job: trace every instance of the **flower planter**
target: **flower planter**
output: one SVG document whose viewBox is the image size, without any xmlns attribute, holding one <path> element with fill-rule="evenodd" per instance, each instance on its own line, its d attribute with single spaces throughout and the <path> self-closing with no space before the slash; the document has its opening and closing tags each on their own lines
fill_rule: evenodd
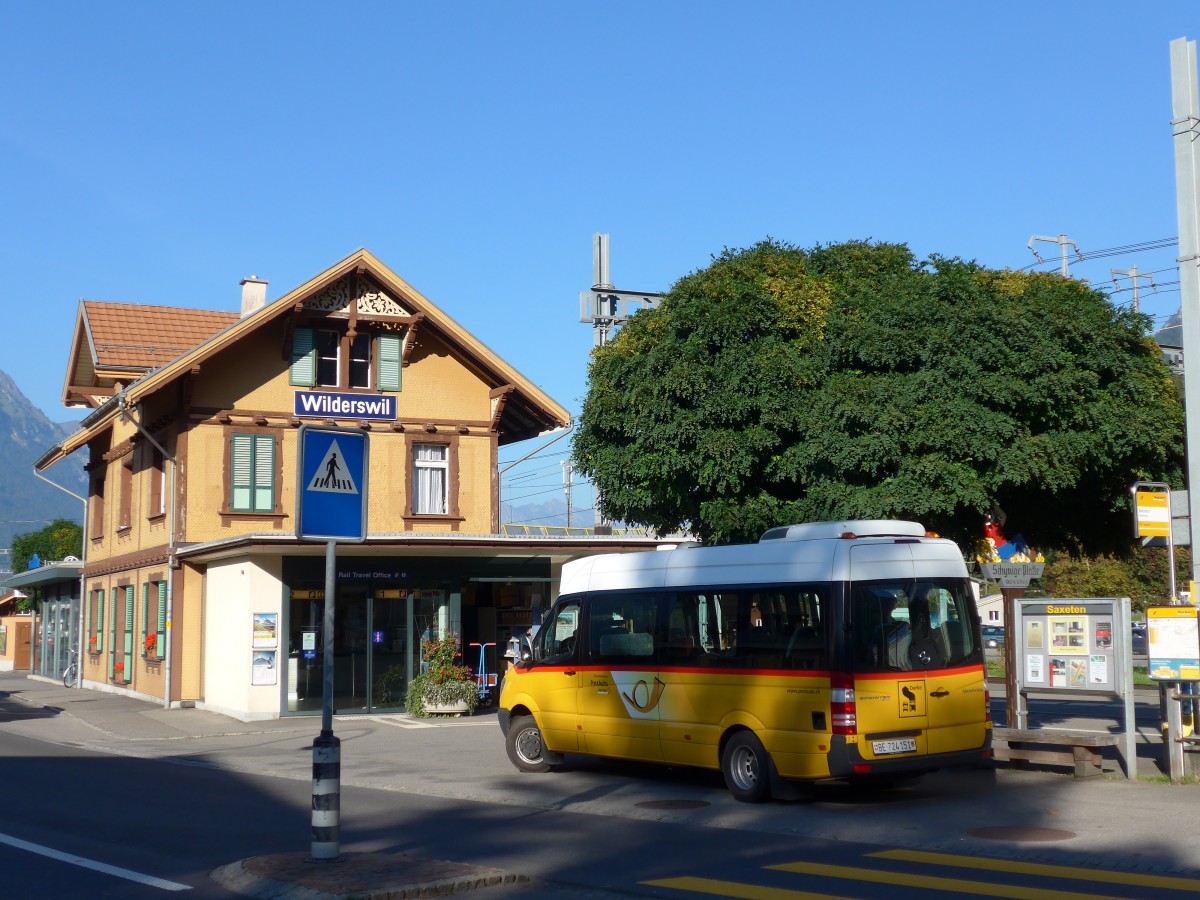
<svg viewBox="0 0 1200 900">
<path fill-rule="evenodd" d="M 425 704 L 424 709 L 425 713 L 429 715 L 448 715 L 461 716 L 470 712 L 468 701 L 454 701 L 440 704 Z"/>
</svg>

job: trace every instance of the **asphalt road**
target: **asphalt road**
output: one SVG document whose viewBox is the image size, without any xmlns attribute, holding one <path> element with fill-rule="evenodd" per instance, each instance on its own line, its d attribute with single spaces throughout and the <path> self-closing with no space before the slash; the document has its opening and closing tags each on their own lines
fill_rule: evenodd
<svg viewBox="0 0 1200 900">
<path fill-rule="evenodd" d="M 489 891 L 481 896 L 580 897 L 927 897 L 931 889 L 957 895 L 1165 897 L 1195 895 L 1200 867 L 1190 829 L 1198 788 L 1102 779 L 1086 782 L 1046 773 L 983 769 L 932 774 L 898 791 L 823 787 L 793 801 L 751 806 L 734 802 L 715 773 L 570 758 L 563 769 L 543 776 L 517 773 L 508 762 L 494 715 L 423 723 L 396 717 L 337 719 L 334 728 L 342 742 L 342 851 L 399 854 L 498 867 L 537 879 L 532 886 Z M 119 732 L 117 716 L 83 715 L 104 703 L 77 691 L 57 710 L 41 710 L 0 696 L 0 755 L 6 776 L 1 831 L 7 838 L 117 869 L 100 870 L 0 841 L 5 897 L 228 897 L 208 874 L 218 866 L 251 856 L 308 849 L 314 720 L 290 720 L 224 732 L 214 719 L 151 708 L 134 710 L 142 738 Z M 168 734 L 161 723 L 206 722 L 203 734 Z"/>
</svg>

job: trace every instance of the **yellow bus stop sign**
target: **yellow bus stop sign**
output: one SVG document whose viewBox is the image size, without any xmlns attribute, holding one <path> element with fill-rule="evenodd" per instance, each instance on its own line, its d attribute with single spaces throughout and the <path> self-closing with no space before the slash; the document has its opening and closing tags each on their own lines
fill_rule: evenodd
<svg viewBox="0 0 1200 900">
<path fill-rule="evenodd" d="M 1136 537 L 1170 537 L 1171 531 L 1170 494 L 1164 491 L 1147 491 L 1139 490 L 1135 492 L 1136 502 Z"/>
</svg>

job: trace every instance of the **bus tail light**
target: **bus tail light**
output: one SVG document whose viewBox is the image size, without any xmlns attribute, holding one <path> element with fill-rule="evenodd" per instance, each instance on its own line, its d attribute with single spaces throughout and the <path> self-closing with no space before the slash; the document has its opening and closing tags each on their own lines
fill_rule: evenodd
<svg viewBox="0 0 1200 900">
<path fill-rule="evenodd" d="M 992 720 L 990 710 L 990 691 L 987 687 L 985 681 L 984 692 L 985 697 L 984 714 L 985 718 L 984 719 L 985 723 L 990 723 Z"/>
<path fill-rule="evenodd" d="M 832 733 L 836 735 L 853 735 L 857 733 L 856 704 L 852 677 L 843 673 L 832 673 L 831 678 L 831 719 Z"/>
</svg>

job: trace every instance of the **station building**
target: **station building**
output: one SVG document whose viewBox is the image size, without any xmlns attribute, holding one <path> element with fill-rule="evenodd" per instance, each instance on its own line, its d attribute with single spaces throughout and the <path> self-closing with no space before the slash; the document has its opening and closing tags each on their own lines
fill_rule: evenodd
<svg viewBox="0 0 1200 900">
<path fill-rule="evenodd" d="M 336 547 L 334 710 L 339 714 L 397 709 L 396 669 L 407 679 L 418 670 L 421 635 L 461 634 L 466 664 L 490 669 L 503 665 L 494 649 L 535 622 L 555 595 L 562 563 L 592 553 L 651 549 L 662 542 L 645 534 L 511 533 L 500 524 L 499 447 L 569 427 L 567 411 L 367 251 L 359 250 L 270 303 L 264 280 L 243 280 L 241 313 L 88 301 L 79 306 L 63 392 L 64 405 L 92 409 L 75 433 L 45 453 L 34 466 L 42 473 L 74 453 L 85 453 L 89 484 L 77 624 L 84 688 L 124 692 L 169 706 L 196 706 L 246 720 L 321 712 L 326 543 L 297 540 L 299 430 L 304 423 L 355 429 L 368 436 L 366 540 Z"/>
</svg>

